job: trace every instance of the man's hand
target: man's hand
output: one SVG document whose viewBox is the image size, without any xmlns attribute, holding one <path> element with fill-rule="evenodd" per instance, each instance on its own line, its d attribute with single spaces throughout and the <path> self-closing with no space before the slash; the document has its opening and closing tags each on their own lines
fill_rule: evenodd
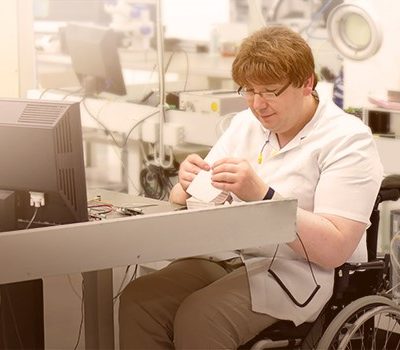
<svg viewBox="0 0 400 350">
<path fill-rule="evenodd" d="M 268 186 L 263 181 L 255 172 L 247 160 L 235 158 L 224 158 L 215 162 L 212 166 L 212 185 L 217 188 L 225 191 L 234 193 L 239 199 L 246 201 L 262 200 L 268 190 Z"/>
<path fill-rule="evenodd" d="M 196 154 L 189 154 L 186 158 L 181 164 L 179 170 L 178 176 L 180 185 L 181 185 L 183 190 L 185 191 L 198 173 L 202 170 L 206 170 L 206 171 L 210 170 L 210 166 L 200 156 Z"/>
</svg>

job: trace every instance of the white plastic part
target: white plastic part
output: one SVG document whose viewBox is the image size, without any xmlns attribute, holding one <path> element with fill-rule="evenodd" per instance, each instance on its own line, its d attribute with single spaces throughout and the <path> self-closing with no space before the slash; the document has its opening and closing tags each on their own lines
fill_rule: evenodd
<svg viewBox="0 0 400 350">
<path fill-rule="evenodd" d="M 30 191 L 30 205 L 33 206 L 37 208 L 45 205 L 45 201 L 44 194 L 43 192 L 36 192 Z"/>
</svg>

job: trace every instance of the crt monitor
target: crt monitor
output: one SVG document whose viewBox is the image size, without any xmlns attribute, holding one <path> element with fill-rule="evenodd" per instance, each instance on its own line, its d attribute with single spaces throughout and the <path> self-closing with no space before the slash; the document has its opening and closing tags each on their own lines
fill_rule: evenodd
<svg viewBox="0 0 400 350">
<path fill-rule="evenodd" d="M 0 99 L 0 190 L 2 197 L 0 195 L 0 210 L 6 211 L 8 217 L 15 216 L 15 229 L 22 229 L 30 227 L 40 227 L 88 221 L 86 185 L 79 103 L 70 102 L 15 99 Z M 44 196 L 44 205 L 36 208 L 30 204 L 31 192 L 39 192 L 39 197 Z"/>
<path fill-rule="evenodd" d="M 71 58 L 73 68 L 84 90 L 86 95 L 95 95 L 102 92 L 107 92 L 118 95 L 126 95 L 126 89 L 123 77 L 118 51 L 118 34 L 111 29 L 99 26 L 78 24 L 69 24 L 64 28 L 65 41 L 67 50 Z"/>
</svg>

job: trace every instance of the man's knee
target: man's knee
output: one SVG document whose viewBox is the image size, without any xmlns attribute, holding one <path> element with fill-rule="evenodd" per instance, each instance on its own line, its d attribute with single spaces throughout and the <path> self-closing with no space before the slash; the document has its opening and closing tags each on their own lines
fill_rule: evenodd
<svg viewBox="0 0 400 350">
<path fill-rule="evenodd" d="M 119 298 L 120 305 L 119 306 L 119 317 L 121 321 L 128 320 L 132 322 L 139 320 L 142 313 L 149 314 L 157 314 L 156 310 L 160 307 L 159 295 L 152 292 L 156 289 L 152 287 L 152 282 L 145 276 L 132 282 L 124 289 Z"/>
<path fill-rule="evenodd" d="M 176 349 L 184 349 L 189 347 L 193 349 L 203 349 L 215 347 L 215 343 L 218 342 L 218 333 L 221 332 L 220 326 L 218 321 L 215 317 L 217 312 L 217 307 L 201 293 L 194 293 L 187 298 L 186 298 L 179 308 L 175 317 L 174 324 L 174 342 Z"/>
</svg>

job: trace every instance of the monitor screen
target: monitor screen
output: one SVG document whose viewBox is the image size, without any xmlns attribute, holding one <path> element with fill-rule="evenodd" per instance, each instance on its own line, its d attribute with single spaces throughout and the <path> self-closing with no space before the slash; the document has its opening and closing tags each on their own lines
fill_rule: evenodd
<svg viewBox="0 0 400 350">
<path fill-rule="evenodd" d="M 32 219 L 30 227 L 40 227 L 88 221 L 86 185 L 79 103 L 68 102 L 14 99 L 1 99 L 0 104 L 0 192 L 13 194 L 15 206 L 10 210 L 15 212 L 16 229 L 26 228 Z M 44 197 L 44 205 L 37 208 L 31 205 L 31 192 L 35 192 Z"/>
<path fill-rule="evenodd" d="M 107 92 L 118 95 L 126 95 L 126 89 L 123 77 L 118 51 L 118 41 L 120 40 L 118 34 L 109 28 L 91 25 L 75 24 L 68 24 L 64 30 L 66 47 L 71 58 L 73 68 L 84 90 L 86 95 L 94 95 L 103 92 Z"/>
</svg>

